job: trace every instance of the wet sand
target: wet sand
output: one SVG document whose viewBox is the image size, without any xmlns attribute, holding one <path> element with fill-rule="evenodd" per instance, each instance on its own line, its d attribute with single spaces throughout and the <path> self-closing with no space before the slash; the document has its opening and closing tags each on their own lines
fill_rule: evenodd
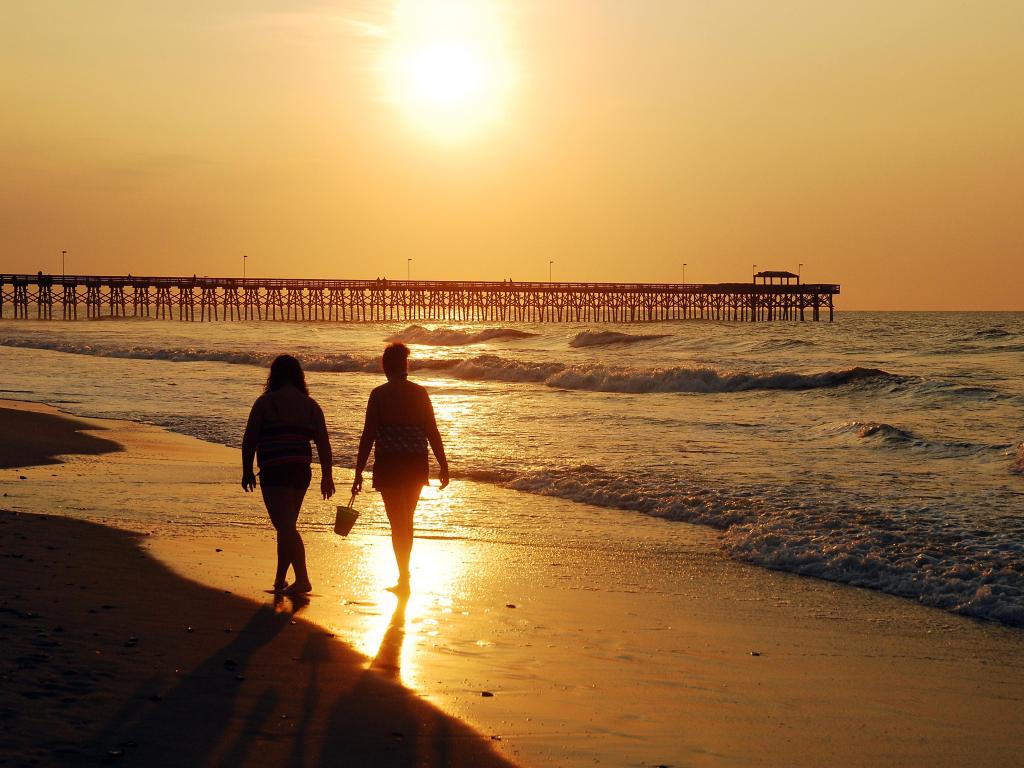
<svg viewBox="0 0 1024 768">
<path fill-rule="evenodd" d="M 70 518 L 0 511 L 0 561 L 3 565 L 4 595 L 0 603 L 0 675 L 0 763 L 5 765 L 270 766 L 360 765 L 401 766 L 512 766 L 493 751 L 490 740 L 426 702 L 398 683 L 385 667 L 368 668 L 369 660 L 321 628 L 295 614 L 303 606 L 286 599 L 251 600 L 181 577 L 142 551 L 143 535 Z M 97 444 L 72 431 L 91 426 L 41 413 L 0 410 L 0 433 L 9 444 L 12 426 L 33 428 L 33 460 L 39 463 Z M 390 652 L 387 640 L 379 648 L 382 659 Z"/>
<path fill-rule="evenodd" d="M 81 670 L 103 671 L 99 662 L 140 660 L 130 686 L 117 674 L 93 679 L 81 695 L 54 689 L 52 661 L 5 689 L 5 714 L 42 700 L 39 718 L 0 721 L 25 744 L 53 744 L 47 717 L 81 725 L 77 736 L 101 735 L 91 748 L 140 752 L 168 737 L 167 701 L 193 719 L 201 753 L 219 764 L 252 764 L 273 753 L 277 764 L 316 765 L 327 758 L 325 737 L 343 754 L 348 747 L 334 728 L 363 677 L 400 697 L 402 711 L 422 705 L 438 724 L 411 747 L 389 731 L 373 733 L 376 747 L 397 738 L 395 761 L 365 764 L 421 765 L 452 744 L 492 746 L 524 765 L 1016 765 L 1024 745 L 1024 633 L 953 616 L 888 596 L 731 563 L 715 553 L 713 531 L 466 483 L 454 483 L 443 500 L 484 510 L 517 504 L 534 505 L 545 526 L 558 519 L 562 527 L 556 545 L 533 544 L 527 532 L 492 532 L 477 539 L 419 538 L 414 553 L 415 594 L 405 606 L 384 590 L 394 568 L 373 497 L 363 498 L 364 518 L 348 540 L 311 521 L 327 511 L 311 501 L 306 539 L 316 592 L 297 618 L 275 610 L 265 590 L 274 553 L 271 532 L 256 527 L 138 526 L 154 535 L 142 536 L 60 519 L 5 516 L 4 554 L 26 554 L 9 560 L 26 576 L 15 611 L 39 613 L 39 620 L 3 613 L 19 643 L 16 658 L 58 653 L 43 644 L 55 641 L 47 606 L 79 591 L 69 609 L 84 633 L 68 653 Z M 68 465 L 0 476 L 4 506 L 114 519 L 87 489 L 131 487 L 131 503 L 142 511 L 203 498 L 213 514 L 240 497 L 236 452 L 140 425 L 106 422 L 107 435 L 127 445 L 127 453 L 69 459 Z M 129 557 L 92 557 L 93 545 L 82 530 L 120 541 Z M 90 719 L 91 707 L 61 712 L 60 698 L 80 695 L 103 703 L 104 716 Z M 145 630 L 144 615 L 167 622 Z"/>
</svg>

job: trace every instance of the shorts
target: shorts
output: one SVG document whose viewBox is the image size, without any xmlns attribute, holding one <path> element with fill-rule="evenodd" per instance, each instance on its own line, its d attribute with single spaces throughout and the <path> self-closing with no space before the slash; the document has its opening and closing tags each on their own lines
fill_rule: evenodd
<svg viewBox="0 0 1024 768">
<path fill-rule="evenodd" d="M 382 454 L 375 456 L 375 462 L 373 468 L 373 487 L 378 490 L 396 488 L 421 487 L 428 484 L 429 472 L 429 463 L 427 454 Z"/>
<path fill-rule="evenodd" d="M 273 486 L 290 488 L 303 491 L 307 490 L 311 482 L 311 466 L 307 464 L 285 464 L 261 468 L 259 475 L 260 485 L 269 487 Z"/>
</svg>

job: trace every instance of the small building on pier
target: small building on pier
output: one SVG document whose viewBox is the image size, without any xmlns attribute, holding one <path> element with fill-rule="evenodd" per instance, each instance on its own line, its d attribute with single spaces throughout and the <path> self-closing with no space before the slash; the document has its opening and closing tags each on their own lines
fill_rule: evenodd
<svg viewBox="0 0 1024 768">
<path fill-rule="evenodd" d="M 763 284 L 768 285 L 774 284 L 775 280 L 778 279 L 780 285 L 789 285 L 793 279 L 798 286 L 800 283 L 800 275 L 787 271 L 762 271 L 754 274 L 754 283 L 756 284 L 759 278 Z"/>
</svg>

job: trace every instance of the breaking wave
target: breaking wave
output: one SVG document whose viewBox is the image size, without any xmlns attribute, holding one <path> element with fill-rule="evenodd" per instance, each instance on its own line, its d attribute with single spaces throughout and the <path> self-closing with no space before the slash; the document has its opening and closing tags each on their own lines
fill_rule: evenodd
<svg viewBox="0 0 1024 768">
<path fill-rule="evenodd" d="M 646 341 L 666 338 L 668 334 L 629 334 L 612 331 L 582 331 L 574 336 L 569 342 L 569 346 L 577 348 L 596 347 L 623 344 L 631 344 Z"/>
<path fill-rule="evenodd" d="M 817 373 L 803 373 L 791 371 L 749 372 L 722 372 L 710 367 L 687 368 L 681 367 L 638 371 L 627 369 L 617 369 L 600 366 L 575 366 L 559 372 L 544 381 L 549 386 L 607 392 L 636 393 L 728 393 L 755 390 L 806 390 L 841 386 L 859 381 L 881 378 L 893 378 L 892 374 L 878 369 L 856 367 L 842 370 Z"/>
<path fill-rule="evenodd" d="M 508 328 L 491 328 L 478 331 L 472 331 L 444 328 L 429 329 L 418 325 L 413 325 L 388 338 L 387 341 L 433 346 L 461 346 L 481 343 L 502 339 L 520 339 L 538 336 L 539 334 Z"/>
<path fill-rule="evenodd" d="M 876 380 L 896 382 L 901 378 L 879 369 L 857 367 L 835 371 L 804 373 L 793 371 L 727 372 L 708 367 L 682 367 L 643 369 L 614 367 L 597 364 L 570 365 L 558 361 L 538 362 L 485 354 L 467 358 L 411 358 L 411 370 L 425 370 L 464 380 L 533 383 L 561 389 L 619 393 L 729 393 L 753 390 L 806 390 L 835 387 L 858 382 Z M 175 362 L 197 362 L 210 361 L 267 367 L 277 354 L 235 350 L 212 350 L 192 348 L 165 348 L 140 345 L 110 345 L 3 338 L 0 345 L 51 350 L 66 353 L 117 358 L 164 360 Z M 302 354 L 298 355 L 306 371 L 378 373 L 381 369 L 379 357 L 362 357 L 341 353 Z"/>
<path fill-rule="evenodd" d="M 733 492 L 647 473 L 625 478 L 586 464 L 572 468 L 539 470 L 523 474 L 485 468 L 465 473 L 464 477 L 513 489 L 609 508 L 635 511 L 671 520 L 706 525 L 722 531 L 722 546 L 728 555 L 751 564 L 877 590 L 960 614 L 1024 628 L 1024 518 L 1010 517 L 987 521 L 985 526 L 952 526 L 944 514 L 916 508 L 877 511 L 832 507 L 814 501 L 795 506 L 782 488 L 762 487 L 750 492 Z"/>
<path fill-rule="evenodd" d="M 445 372 L 463 379 L 537 383 L 560 389 L 639 394 L 650 393 L 727 393 L 754 390 L 805 390 L 840 386 L 863 380 L 897 378 L 885 371 L 861 367 L 818 373 L 802 373 L 790 371 L 764 372 L 722 372 L 709 367 L 683 367 L 648 369 L 619 368 L 593 364 L 569 365 L 558 362 L 531 362 L 504 358 L 494 355 L 481 355 L 454 363 Z"/>
</svg>

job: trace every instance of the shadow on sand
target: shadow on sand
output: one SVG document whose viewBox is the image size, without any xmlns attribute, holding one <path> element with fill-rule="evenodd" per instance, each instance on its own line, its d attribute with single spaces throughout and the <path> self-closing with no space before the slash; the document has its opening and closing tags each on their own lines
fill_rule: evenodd
<svg viewBox="0 0 1024 768">
<path fill-rule="evenodd" d="M 43 738 L 75 716 L 83 726 L 61 746 L 62 764 L 87 765 L 196 766 L 511 766 L 484 736 L 418 698 L 398 682 L 404 630 L 405 601 L 400 599 L 375 659 L 369 660 L 297 614 L 303 607 L 287 599 L 261 605 L 184 579 L 142 553 L 135 535 L 80 521 L 0 513 L 0 521 L 22 546 L 48 550 L 47 542 L 74 542 L 58 558 L 34 560 L 12 579 L 15 596 L 34 578 L 54 585 L 53 572 L 90 589 L 49 589 L 45 622 L 62 625 L 64 661 L 53 659 L 45 673 L 52 675 L 57 661 L 81 673 L 102 663 L 94 694 L 77 709 L 46 702 L 30 725 L 41 733 L 25 733 L 26 745 Z M 109 605 L 89 607 L 108 599 Z"/>
</svg>

